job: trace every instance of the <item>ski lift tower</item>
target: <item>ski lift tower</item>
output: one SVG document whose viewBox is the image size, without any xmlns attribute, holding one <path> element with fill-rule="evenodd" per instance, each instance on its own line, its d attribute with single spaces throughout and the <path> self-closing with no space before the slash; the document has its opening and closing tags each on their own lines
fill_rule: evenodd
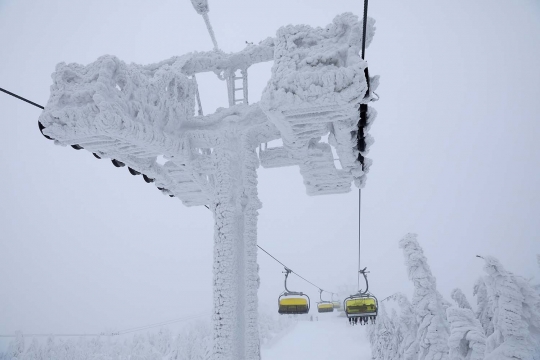
<svg viewBox="0 0 540 360">
<path fill-rule="evenodd" d="M 237 53 L 227 53 L 220 51 L 208 18 L 207 0 L 192 0 L 195 10 L 204 17 L 214 45 L 213 51 L 191 53 L 150 65 L 127 64 L 113 56 L 104 56 L 88 66 L 60 63 L 54 72 L 50 98 L 38 121 L 42 133 L 57 144 L 90 151 L 98 159 L 110 159 L 115 167 L 126 167 L 133 176 L 141 175 L 147 183 L 152 183 L 165 195 L 178 198 L 187 206 L 207 206 L 214 214 L 214 263 L 213 360 L 260 360 L 257 311 L 258 306 L 257 223 L 258 210 L 262 205 L 257 196 L 257 169 L 260 163 L 263 167 L 299 166 L 309 196 L 350 192 L 352 183 L 363 188 L 370 161 L 364 158 L 372 141 L 366 133 L 376 113 L 371 107 L 360 124 L 359 106 L 371 102 L 379 78 L 367 78 L 367 63 L 360 58 L 362 22 L 352 13 L 339 14 L 327 28 L 315 28 L 305 25 L 281 27 L 274 38 L 268 38 Z M 226 82 L 230 107 L 203 116 L 195 74 L 211 71 Z M 272 75 L 259 103 L 249 104 L 247 74 L 250 65 L 273 60 Z M 374 35 L 374 21 L 370 18 L 367 25 L 367 44 Z M 266 143 L 281 138 L 284 146 L 268 148 Z M 341 169 L 336 168 L 332 147 L 334 147 Z M 156 161 L 160 155 L 167 160 L 164 164 Z M 320 142 L 328 134 L 328 143 Z"/>
</svg>

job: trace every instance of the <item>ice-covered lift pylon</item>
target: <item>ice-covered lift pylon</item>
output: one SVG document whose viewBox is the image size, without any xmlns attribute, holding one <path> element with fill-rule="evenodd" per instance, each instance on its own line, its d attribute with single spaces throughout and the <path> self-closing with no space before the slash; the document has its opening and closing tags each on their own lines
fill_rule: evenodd
<svg viewBox="0 0 540 360">
<path fill-rule="evenodd" d="M 338 15 L 326 28 L 315 28 L 306 25 L 286 26 L 279 29 L 275 37 L 268 38 L 237 53 L 226 53 L 218 49 L 213 35 L 214 51 L 187 54 L 150 65 L 127 64 L 113 56 L 104 56 L 87 66 L 61 63 L 56 67 L 50 98 L 39 120 L 41 132 L 57 144 L 90 151 L 99 159 L 111 159 L 116 166 L 126 165 L 133 176 L 143 175 L 146 182 L 153 183 L 163 194 L 178 198 L 187 206 L 207 205 L 214 213 L 214 349 L 213 360 L 260 359 L 257 324 L 257 291 L 259 284 L 257 265 L 257 211 L 262 207 L 257 195 L 257 169 L 260 163 L 264 168 L 298 165 L 309 195 L 332 194 L 349 192 L 353 181 L 359 188 L 364 185 L 370 162 L 366 158 L 363 168 L 358 158 L 366 155 L 372 140 L 366 133 L 375 116 L 374 109 L 368 108 L 365 129 L 366 147 L 360 151 L 357 146 L 359 106 L 369 102 L 379 80 L 371 77 L 369 92 L 364 71 L 368 64 L 360 58 L 362 23 L 353 13 Z M 194 75 L 203 72 L 213 72 L 227 83 L 230 107 L 205 116 L 194 114 L 198 90 Z M 253 63 L 274 61 L 271 77 L 259 103 L 247 104 L 247 70 Z M 213 33 L 207 15 L 209 9 L 206 1 L 193 0 L 195 7 L 205 18 L 209 30 Z M 374 21 L 370 19 L 367 28 L 368 45 L 374 34 Z M 282 138 L 284 146 L 269 148 L 261 145 Z M 335 148 L 341 167 L 336 169 L 331 147 Z M 320 142 L 328 134 L 328 143 Z M 166 163 L 156 161 L 162 155 Z"/>
</svg>

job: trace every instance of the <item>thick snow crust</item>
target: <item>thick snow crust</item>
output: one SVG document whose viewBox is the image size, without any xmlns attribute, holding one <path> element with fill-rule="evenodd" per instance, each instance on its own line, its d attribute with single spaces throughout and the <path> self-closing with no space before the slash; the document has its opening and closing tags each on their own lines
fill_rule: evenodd
<svg viewBox="0 0 540 360">
<path fill-rule="evenodd" d="M 356 146 L 360 103 L 368 104 L 373 98 L 373 92 L 378 84 L 378 77 L 371 79 L 371 92 L 369 92 L 364 71 L 368 64 L 360 58 L 362 27 L 356 16 L 350 13 L 337 16 L 326 28 L 312 28 L 306 25 L 294 26 L 290 25 L 279 29 L 275 40 L 274 63 L 271 78 L 263 93 L 261 106 L 271 121 L 279 130 L 289 157 L 283 157 L 284 164 L 289 166 L 290 158 L 294 159 L 299 163 L 307 191 L 311 195 L 350 191 L 350 183 L 354 178 L 357 186 L 363 186 L 370 162 L 366 162 L 364 169 L 358 160 L 358 150 Z M 338 170 L 327 161 L 331 155 L 329 147 L 318 144 L 320 138 L 329 134 L 329 143 L 336 148 L 343 170 Z M 368 46 L 374 34 L 374 22 L 371 18 L 368 24 L 367 42 Z M 368 114 L 368 129 L 377 114 L 371 108 Z M 369 136 L 367 140 L 366 154 L 373 141 Z"/>
</svg>

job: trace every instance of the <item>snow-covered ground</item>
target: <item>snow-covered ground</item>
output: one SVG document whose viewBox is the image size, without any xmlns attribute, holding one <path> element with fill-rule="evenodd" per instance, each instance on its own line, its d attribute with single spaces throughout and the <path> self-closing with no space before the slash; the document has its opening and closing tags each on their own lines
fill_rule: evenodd
<svg viewBox="0 0 540 360">
<path fill-rule="evenodd" d="M 289 330 L 287 334 L 261 350 L 263 360 L 297 360 L 301 359 L 320 360 L 329 360 L 352 359 L 369 360 L 371 352 L 368 340 L 365 333 L 367 327 L 361 326 L 350 326 L 345 318 L 337 316 L 337 313 L 319 314 L 319 321 L 300 321 Z M 317 315 L 313 315 L 314 320 Z"/>
</svg>

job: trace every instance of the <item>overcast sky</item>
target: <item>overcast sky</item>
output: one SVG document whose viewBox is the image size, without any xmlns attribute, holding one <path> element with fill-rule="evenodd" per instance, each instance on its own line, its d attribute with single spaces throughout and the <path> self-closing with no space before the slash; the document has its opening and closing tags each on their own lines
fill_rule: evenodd
<svg viewBox="0 0 540 360">
<path fill-rule="evenodd" d="M 381 74 L 380 101 L 374 104 L 379 114 L 370 132 L 376 139 L 369 156 L 374 161 L 362 199 L 362 263 L 370 269 L 371 289 L 380 299 L 400 290 L 412 295 L 398 242 L 407 232 L 416 232 L 445 298 L 457 286 L 471 297 L 473 283 L 483 270 L 476 254 L 497 256 L 510 271 L 540 280 L 535 254 L 540 253 L 540 66 L 540 2 L 536 0 L 372 1 L 369 14 L 376 19 L 377 32 L 367 55 L 371 74 Z M 187 208 L 178 200 L 161 195 L 154 186 L 83 151 L 60 147 L 43 138 L 37 128 L 39 109 L 0 93 L 0 117 L 3 131 L 0 152 L 0 334 L 22 331 L 27 333 L 94 332 L 116 330 L 212 310 L 213 216 L 205 207 Z M 201 17 L 195 13 L 189 0 L 144 1 L 140 0 L 0 0 L 0 86 L 45 105 L 49 97 L 50 75 L 59 61 L 87 64 L 108 53 L 129 62 L 148 64 L 193 51 L 211 50 L 212 45 Z M 259 219 L 259 244 L 294 270 L 327 290 L 356 283 L 358 227 L 358 194 L 307 197 L 298 167 L 259 170 L 259 192 L 263 205 Z M 210 17 L 222 50 L 239 51 L 247 41 L 256 42 L 273 35 L 280 26 L 290 24 L 328 25 L 338 13 L 349 11 L 361 15 L 361 0 L 271 0 L 210 0 Z M 282 267 L 259 251 L 261 286 L 259 294 L 261 305 L 273 311 L 282 288 Z M 227 104 L 225 84 L 212 74 L 198 76 L 205 114 Z M 250 101 L 257 101 L 270 73 L 270 63 L 250 67 Z M 289 287 L 318 298 L 317 290 L 293 277 Z"/>
</svg>

